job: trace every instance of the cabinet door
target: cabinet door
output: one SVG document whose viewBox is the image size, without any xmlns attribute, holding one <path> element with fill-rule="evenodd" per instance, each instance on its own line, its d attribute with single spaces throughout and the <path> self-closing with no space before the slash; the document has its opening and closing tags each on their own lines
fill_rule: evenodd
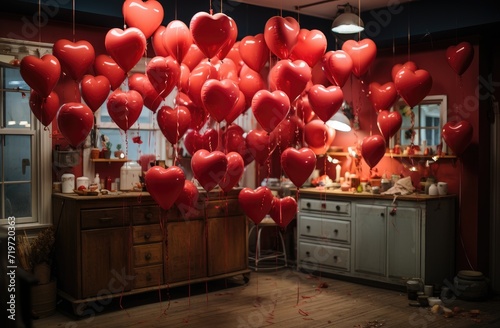
<svg viewBox="0 0 500 328">
<path fill-rule="evenodd" d="M 228 217 L 207 219 L 208 228 L 207 252 L 208 270 L 208 275 L 211 276 L 247 269 L 248 265 L 247 238 L 247 222 L 245 216 L 230 216 Z"/>
<path fill-rule="evenodd" d="M 409 278 L 420 277 L 420 211 L 418 208 L 398 207 L 395 211 L 389 208 L 389 214 L 387 218 L 388 244 L 388 276 L 392 278 L 398 278 L 404 280 Z"/>
<path fill-rule="evenodd" d="M 386 275 L 386 206 L 379 206 L 360 204 L 355 204 L 355 261 L 354 268 L 356 272 L 374 274 L 382 276 Z"/>
<path fill-rule="evenodd" d="M 130 260 L 129 256 L 131 247 L 130 242 L 130 227 L 122 227 L 120 228 L 114 228 L 87 230 L 81 232 L 82 248 L 82 297 L 102 296 L 111 293 L 119 293 L 123 291 L 129 291 L 132 287 L 133 279 L 130 268 Z"/>
</svg>

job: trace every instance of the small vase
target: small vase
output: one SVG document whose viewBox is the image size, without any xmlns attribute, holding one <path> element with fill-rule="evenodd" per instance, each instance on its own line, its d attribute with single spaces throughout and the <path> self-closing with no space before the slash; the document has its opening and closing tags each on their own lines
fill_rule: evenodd
<svg viewBox="0 0 500 328">
<path fill-rule="evenodd" d="M 111 151 L 109 150 L 103 150 L 102 153 L 103 154 L 103 158 L 108 159 L 110 159 L 111 155 Z"/>
<path fill-rule="evenodd" d="M 35 276 L 38 281 L 38 284 L 46 284 L 50 282 L 51 276 L 51 268 L 49 264 L 45 262 L 37 264 L 36 264 L 33 269 L 34 276 Z"/>
</svg>

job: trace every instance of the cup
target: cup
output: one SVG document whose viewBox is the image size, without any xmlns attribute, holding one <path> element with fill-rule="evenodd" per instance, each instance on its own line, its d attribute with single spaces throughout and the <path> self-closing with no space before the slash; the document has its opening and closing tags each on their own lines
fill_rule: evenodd
<svg viewBox="0 0 500 328">
<path fill-rule="evenodd" d="M 437 187 L 439 196 L 440 195 L 446 195 L 448 191 L 448 187 L 446 182 L 438 182 Z"/>
<path fill-rule="evenodd" d="M 433 295 L 433 286 L 431 285 L 425 285 L 424 288 L 424 294 L 429 297 L 432 297 Z"/>
</svg>

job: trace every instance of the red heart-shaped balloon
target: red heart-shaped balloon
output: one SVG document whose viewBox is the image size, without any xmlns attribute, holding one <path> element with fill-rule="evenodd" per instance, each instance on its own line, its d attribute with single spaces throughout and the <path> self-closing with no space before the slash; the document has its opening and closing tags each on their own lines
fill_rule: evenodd
<svg viewBox="0 0 500 328">
<path fill-rule="evenodd" d="M 203 107 L 203 103 L 201 98 L 201 91 L 204 84 L 207 80 L 212 79 L 218 79 L 218 72 L 216 67 L 211 63 L 207 61 L 202 61 L 192 70 L 189 79 L 189 87 L 188 94 L 191 100 L 198 106 Z"/>
<path fill-rule="evenodd" d="M 386 144 L 383 137 L 380 135 L 371 135 L 373 136 L 368 136 L 363 139 L 361 147 L 361 151 L 362 157 L 371 169 L 378 164 L 378 163 L 383 157 L 385 153 L 386 149 Z"/>
<path fill-rule="evenodd" d="M 159 26 L 152 36 L 151 45 L 152 43 L 153 50 L 156 56 L 161 56 L 166 57 L 170 55 L 170 54 L 165 47 L 163 43 L 163 35 L 165 31 L 166 27 L 164 26 Z"/>
<path fill-rule="evenodd" d="M 185 135 L 184 141 L 184 145 L 189 154 L 193 155 L 197 150 L 204 149 L 209 151 L 213 151 L 217 149 L 218 145 L 218 132 L 213 129 L 208 129 L 203 133 L 193 130 L 188 130 Z"/>
<path fill-rule="evenodd" d="M 297 213 L 298 207 L 295 198 L 288 196 L 283 198 L 273 197 L 273 204 L 269 214 L 279 227 L 286 228 L 289 224 L 295 217 Z"/>
<path fill-rule="evenodd" d="M 468 42 L 462 42 L 457 45 L 448 47 L 446 51 L 446 57 L 448 63 L 451 67 L 458 75 L 462 75 L 467 69 L 470 65 L 474 56 L 474 49 L 472 45 Z"/>
<path fill-rule="evenodd" d="M 287 94 L 292 103 L 305 89 L 312 76 L 311 68 L 307 64 L 307 63 L 301 60 L 292 61 L 288 60 L 281 60 L 272 67 L 269 73 L 269 82 L 271 91 L 280 90 Z"/>
<path fill-rule="evenodd" d="M 225 174 L 223 178 L 219 183 L 219 185 L 224 192 L 229 192 L 232 188 L 238 184 L 243 174 L 244 170 L 244 162 L 242 156 L 237 152 L 230 152 L 226 155 L 227 161 L 227 169 Z"/>
<path fill-rule="evenodd" d="M 131 27 L 135 27 L 141 30 L 145 36 L 146 39 L 150 37 L 155 32 L 162 22 L 164 17 L 164 11 L 160 2 L 155 0 L 149 0 L 145 1 L 139 0 L 125 0 L 122 7 L 122 11 L 124 18 L 126 24 Z"/>
<path fill-rule="evenodd" d="M 244 95 L 240 90 L 238 100 L 225 119 L 227 124 L 231 124 L 232 123 L 243 113 L 247 110 L 246 104 L 246 100 Z"/>
<path fill-rule="evenodd" d="M 29 105 L 31 110 L 37 119 L 45 126 L 50 125 L 59 110 L 60 104 L 59 98 L 57 93 L 53 91 L 50 93 L 48 97 L 43 97 L 34 90 L 30 94 Z"/>
<path fill-rule="evenodd" d="M 189 111 L 186 107 L 182 106 L 178 106 L 174 108 L 167 106 L 162 106 L 158 111 L 157 115 L 157 119 L 158 125 L 160 129 L 163 134 L 171 144 L 175 145 L 184 134 L 185 134 L 189 127 L 191 119 L 191 116 Z"/>
<path fill-rule="evenodd" d="M 281 122 L 277 127 L 275 131 L 279 131 L 276 136 L 277 141 L 277 145 L 279 145 L 280 149 L 285 149 L 288 147 L 294 147 L 301 144 L 303 139 L 303 135 L 304 123 L 297 115 L 290 115 L 289 113 L 288 117 L 281 121 Z"/>
<path fill-rule="evenodd" d="M 233 61 L 236 66 L 238 74 L 241 69 L 241 67 L 245 64 L 241 57 L 240 51 L 239 49 L 240 45 L 240 41 L 236 41 L 226 56 L 226 59 L 229 59 Z"/>
<path fill-rule="evenodd" d="M 261 75 L 257 72 L 253 70 L 246 65 L 241 68 L 239 75 L 240 76 L 239 87 L 240 91 L 244 94 L 246 102 L 246 106 L 248 109 L 251 105 L 251 102 L 255 94 L 260 90 L 267 89 L 266 83 Z"/>
<path fill-rule="evenodd" d="M 126 73 L 111 57 L 107 55 L 101 54 L 96 57 L 94 64 L 94 69 L 97 75 L 102 75 L 106 77 L 109 81 L 112 90 L 116 90 L 122 84 L 126 77 Z"/>
<path fill-rule="evenodd" d="M 315 119 L 312 120 L 304 126 L 304 138 L 309 148 L 317 155 L 321 155 L 325 154 L 328 149 L 333 141 L 336 134 L 335 130 L 326 125 L 323 121 Z"/>
<path fill-rule="evenodd" d="M 459 122 L 448 122 L 443 126 L 442 130 L 442 134 L 443 138 L 446 143 L 457 156 L 461 156 L 466 149 L 472 141 L 473 134 L 473 130 L 472 125 L 467 121 L 463 120 Z"/>
<path fill-rule="evenodd" d="M 250 188 L 246 187 L 241 190 L 238 196 L 238 201 L 240 206 L 243 211 L 255 224 L 259 224 L 269 212 L 272 206 L 274 196 L 269 188 L 262 186 L 254 190 Z"/>
<path fill-rule="evenodd" d="M 227 55 L 232 48 L 236 41 L 238 34 L 238 30 L 236 22 L 230 17 L 228 16 L 230 28 L 229 31 L 229 35 L 226 42 L 221 48 L 217 54 L 217 58 L 221 60 L 226 58 Z"/>
<path fill-rule="evenodd" d="M 388 144 L 389 140 L 392 136 L 396 134 L 401 127 L 402 123 L 402 117 L 399 111 L 395 111 L 391 112 L 387 110 L 383 110 L 378 113 L 377 120 L 377 125 L 382 135 L 385 139 L 386 144 Z"/>
<path fill-rule="evenodd" d="M 206 58 L 199 48 L 196 44 L 192 44 L 189 49 L 182 61 L 182 64 L 185 64 L 190 70 L 191 71 L 205 58 Z"/>
<path fill-rule="evenodd" d="M 178 63 L 181 63 L 189 51 L 191 46 L 193 43 L 192 37 L 188 27 L 185 23 L 179 20 L 172 20 L 166 27 L 164 32 L 162 36 L 163 38 L 162 42 L 164 47 L 167 51 L 169 55 L 176 59 Z"/>
<path fill-rule="evenodd" d="M 119 89 L 113 92 L 108 98 L 107 107 L 109 115 L 114 122 L 118 125 L 118 127 L 126 132 L 136 122 L 139 117 L 143 107 L 143 99 L 139 92 L 132 90 L 125 92 Z"/>
<path fill-rule="evenodd" d="M 204 149 L 200 149 L 193 154 L 191 161 L 191 168 L 194 176 L 203 188 L 208 192 L 215 188 L 222 180 L 226 173 L 228 165 L 228 160 L 225 154 L 220 151 L 214 151 L 210 152 Z"/>
<path fill-rule="evenodd" d="M 137 64 L 144 54 L 146 49 L 146 38 L 143 32 L 139 28 L 131 27 L 124 30 L 117 28 L 113 28 L 108 31 L 105 37 L 105 47 L 107 52 L 122 69 L 126 72 L 128 72 Z"/>
<path fill-rule="evenodd" d="M 395 64 L 392 69 L 391 72 L 392 79 L 394 82 L 397 74 L 401 69 L 406 68 L 412 71 L 416 71 L 418 68 L 415 62 L 411 61 L 407 61 L 406 63 L 402 64 Z"/>
<path fill-rule="evenodd" d="M 83 142 L 84 142 L 94 125 L 94 115 L 90 108 L 84 104 L 80 103 L 70 102 L 62 105 L 57 114 L 57 120 L 58 128 L 61 133 L 68 141 L 72 147 L 76 148 Z"/>
<path fill-rule="evenodd" d="M 342 50 L 336 51 L 329 51 L 324 54 L 322 58 L 322 67 L 328 80 L 333 84 L 338 86 L 342 88 L 349 77 L 352 71 L 353 67 L 353 62 L 350 56 L 346 52 Z"/>
<path fill-rule="evenodd" d="M 432 78 L 428 71 L 421 69 L 414 71 L 408 68 L 404 68 L 399 70 L 397 74 L 394 82 L 397 90 L 400 95 L 407 104 L 411 107 L 413 107 L 420 103 L 428 94 L 431 89 L 432 85 Z"/>
<path fill-rule="evenodd" d="M 240 126 L 235 124 L 232 124 L 225 128 L 222 137 L 222 143 L 224 147 L 224 153 L 236 152 L 240 154 L 243 159 L 245 166 L 252 162 L 254 159 L 246 145 L 246 141 L 245 132 Z"/>
<path fill-rule="evenodd" d="M 189 219 L 194 217 L 198 217 L 200 214 L 200 209 L 198 206 L 199 193 L 198 189 L 194 183 L 188 180 L 185 180 L 183 189 L 175 201 L 176 206 L 184 219 Z"/>
<path fill-rule="evenodd" d="M 234 81 L 227 79 L 221 81 L 214 79 L 209 79 L 203 85 L 201 91 L 201 97 L 204 108 L 206 109 L 217 122 L 222 122 L 231 111 L 238 101 L 240 93 L 238 86 Z"/>
<path fill-rule="evenodd" d="M 171 57 L 165 57 L 157 56 L 152 59 L 147 65 L 146 70 L 146 74 L 149 80 L 154 88 L 163 99 L 168 96 L 175 86 L 179 83 L 180 77 L 180 67 L 177 61 Z"/>
<path fill-rule="evenodd" d="M 287 17 L 273 16 L 266 22 L 264 30 L 264 38 L 267 46 L 271 52 L 281 59 L 285 59 L 289 58 L 292 49 L 297 42 L 300 27 L 298 22 L 292 17 Z"/>
<path fill-rule="evenodd" d="M 252 111 L 257 121 L 265 131 L 270 132 L 286 117 L 290 109 L 290 102 L 288 96 L 282 91 L 276 91 L 270 92 L 266 90 L 260 90 L 253 97 L 251 105 Z"/>
<path fill-rule="evenodd" d="M 313 30 L 301 29 L 298 35 L 297 42 L 294 46 L 289 57 L 292 60 L 303 60 L 311 67 L 315 66 L 317 62 L 321 59 L 327 47 L 327 40 L 325 35 L 321 31 L 314 29 Z"/>
<path fill-rule="evenodd" d="M 191 115 L 191 120 L 189 128 L 197 131 L 201 129 L 208 119 L 209 115 L 203 108 L 194 104 L 186 93 L 179 92 L 176 102 L 178 105 L 186 107 L 189 111 Z"/>
<path fill-rule="evenodd" d="M 181 64 L 180 67 L 180 74 L 178 88 L 180 92 L 188 92 L 189 88 L 189 77 L 191 72 L 190 71 L 186 64 Z"/>
<path fill-rule="evenodd" d="M 267 160 L 276 147 L 276 139 L 274 133 L 268 133 L 265 131 L 256 129 L 249 132 L 246 137 L 246 143 L 248 150 L 252 156 L 259 164 L 263 165 Z"/>
<path fill-rule="evenodd" d="M 26 56 L 21 60 L 20 67 L 20 73 L 24 81 L 42 97 L 48 97 L 58 82 L 61 74 L 61 67 L 59 61 L 54 55 L 46 54 L 41 58 L 31 55 Z"/>
<path fill-rule="evenodd" d="M 342 45 L 342 49 L 351 57 L 353 63 L 352 70 L 353 74 L 359 78 L 365 74 L 368 70 L 370 66 L 376 58 L 377 50 L 376 44 L 370 39 L 364 39 L 358 42 L 354 40 L 348 40 Z"/>
<path fill-rule="evenodd" d="M 233 34 L 232 30 L 233 28 L 231 20 L 228 16 L 222 13 L 218 13 L 211 15 L 205 12 L 199 12 L 193 16 L 190 22 L 190 29 L 193 41 L 207 58 L 212 58 L 216 56 L 231 38 Z"/>
<path fill-rule="evenodd" d="M 283 170 L 294 185 L 298 188 L 302 186 L 312 173 L 316 166 L 316 155 L 311 148 L 305 148 L 297 149 L 289 147 L 285 149 L 281 155 L 281 163 Z"/>
<path fill-rule="evenodd" d="M 82 97 L 85 102 L 93 112 L 96 112 L 101 106 L 107 98 L 109 94 L 111 86 L 109 81 L 107 77 L 103 75 L 94 76 L 90 75 L 86 75 L 82 78 L 81 85 L 81 89 Z"/>
<path fill-rule="evenodd" d="M 311 106 L 314 112 L 323 122 L 327 122 L 340 108 L 343 102 L 343 93 L 341 88 L 336 86 L 325 87 L 322 85 L 314 85 L 309 89 L 308 94 L 308 99 Z"/>
<path fill-rule="evenodd" d="M 225 58 L 224 60 L 220 62 L 220 65 L 218 65 L 218 80 L 223 80 L 228 79 L 232 80 L 237 83 L 239 82 L 239 78 L 238 71 L 236 64 L 230 59 L 229 58 Z"/>
<path fill-rule="evenodd" d="M 397 99 L 398 95 L 395 84 L 392 82 L 388 82 L 381 86 L 378 82 L 373 82 L 369 84 L 369 92 L 368 96 L 374 108 L 377 113 L 383 110 L 389 110 Z"/>
<path fill-rule="evenodd" d="M 242 39 L 239 44 L 239 51 L 241 58 L 248 67 L 254 71 L 259 72 L 265 65 L 269 59 L 269 49 L 266 44 L 264 38 L 264 34 L 261 33 L 254 36 L 247 36 Z"/>
<path fill-rule="evenodd" d="M 59 60 L 62 70 L 73 79 L 79 82 L 93 64 L 95 57 L 95 53 L 94 48 L 88 41 L 82 40 L 74 42 L 64 39 L 60 39 L 53 44 L 53 55 Z"/>
<path fill-rule="evenodd" d="M 315 115 L 309 99 L 308 93 L 304 93 L 300 98 L 298 98 L 295 104 L 295 108 L 297 116 L 306 123 L 307 123 L 313 119 Z"/>
<path fill-rule="evenodd" d="M 144 105 L 148 108 L 154 113 L 155 113 L 162 101 L 162 99 L 145 74 L 139 73 L 134 73 L 128 80 L 129 89 L 134 90 L 140 93 L 143 99 Z"/>
<path fill-rule="evenodd" d="M 183 190 L 185 182 L 185 176 L 183 170 L 177 166 L 172 166 L 166 169 L 160 166 L 154 166 L 147 171 L 145 175 L 145 183 L 148 191 L 153 199 L 162 209 L 167 210 L 171 208 Z"/>
</svg>

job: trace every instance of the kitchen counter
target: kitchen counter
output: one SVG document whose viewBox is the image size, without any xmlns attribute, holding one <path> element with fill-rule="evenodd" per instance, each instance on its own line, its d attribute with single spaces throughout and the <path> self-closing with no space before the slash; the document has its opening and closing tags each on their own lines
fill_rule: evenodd
<svg viewBox="0 0 500 328">
<path fill-rule="evenodd" d="M 420 201 L 425 201 L 437 199 L 455 198 L 457 196 L 452 194 L 444 195 L 433 196 L 425 194 L 417 193 L 406 195 L 377 194 L 365 192 L 345 192 L 338 189 L 326 189 L 323 187 L 311 187 L 309 188 L 301 188 L 299 191 L 299 196 L 318 197 L 328 197 L 328 196 L 356 198 L 369 199 L 380 199 L 382 200 L 387 199 L 392 200 L 396 196 L 397 200 Z"/>
</svg>

